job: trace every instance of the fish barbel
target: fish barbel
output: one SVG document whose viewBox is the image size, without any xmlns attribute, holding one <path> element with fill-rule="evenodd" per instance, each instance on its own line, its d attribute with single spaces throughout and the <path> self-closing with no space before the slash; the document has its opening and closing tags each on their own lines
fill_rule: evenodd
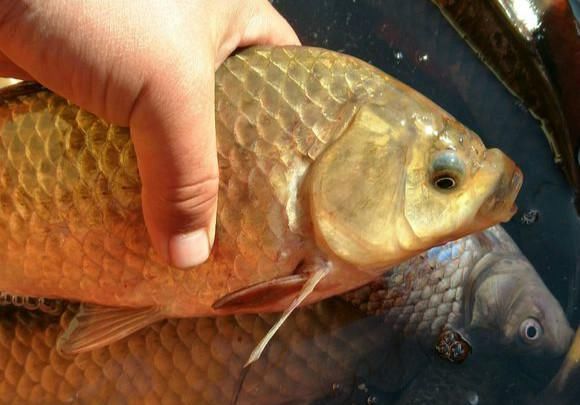
<svg viewBox="0 0 580 405">
<path fill-rule="evenodd" d="M 135 154 L 127 129 L 113 126 L 50 92 L 27 83 L 0 90 L 0 291 L 16 295 L 64 298 L 124 309 L 86 310 L 84 319 L 114 320 L 131 332 L 162 318 L 282 311 L 315 274 L 328 273 L 305 302 L 312 302 L 361 286 L 400 262 L 434 246 L 509 219 L 515 211 L 514 201 L 523 180 L 519 168 L 499 150 L 485 148 L 479 137 L 420 94 L 358 59 L 326 50 L 302 47 L 255 47 L 231 56 L 216 72 L 216 125 L 220 178 L 215 246 L 208 261 L 189 272 L 167 267 L 151 248 L 141 213 L 140 184 Z M 98 324 L 102 332 L 112 325 Z"/>
<path fill-rule="evenodd" d="M 402 375 L 402 367 L 412 366 L 423 367 L 424 363 L 412 364 L 401 349 L 401 342 L 411 341 L 413 350 L 431 353 L 441 329 L 450 328 L 461 331 L 474 344 L 474 352 L 480 353 L 483 349 L 477 336 L 485 323 L 489 339 L 485 346 L 497 353 L 504 349 L 538 359 L 562 354 L 567 350 L 572 334 L 561 307 L 541 281 L 534 269 L 501 228 L 497 227 L 435 248 L 400 265 L 371 284 L 340 298 L 329 299 L 298 310 L 281 329 L 260 361 L 251 368 L 239 396 L 240 403 L 280 403 L 306 401 L 332 393 L 332 387 L 342 386 L 347 392 L 360 362 L 382 374 Z M 276 319 L 272 314 L 165 320 L 99 350 L 72 356 L 61 355 L 55 347 L 60 328 L 66 328 L 75 314 L 75 306 L 70 306 L 60 317 L 6 308 L 0 318 L 0 403 L 57 403 L 74 401 L 84 403 L 143 403 L 160 401 L 166 403 L 226 403 L 232 398 L 242 365 L 255 343 Z M 400 363 L 389 362 L 393 353 L 403 355 Z M 530 339 L 531 318 L 538 332 Z M 500 295 L 490 286 L 490 282 L 499 287 Z M 398 387 L 409 381 L 398 381 Z"/>
</svg>

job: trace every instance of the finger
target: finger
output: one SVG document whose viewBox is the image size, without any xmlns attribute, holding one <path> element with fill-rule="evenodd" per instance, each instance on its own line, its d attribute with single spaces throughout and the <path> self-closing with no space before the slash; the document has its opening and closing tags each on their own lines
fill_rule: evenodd
<svg viewBox="0 0 580 405">
<path fill-rule="evenodd" d="M 300 42 L 296 34 L 285 18 L 281 16 L 278 12 L 268 1 L 264 1 L 255 11 L 248 21 L 241 38 L 239 46 L 242 47 L 254 44 L 275 45 L 300 45 Z"/>
<path fill-rule="evenodd" d="M 0 77 L 8 78 L 12 78 L 24 80 L 32 80 L 32 78 L 29 74 L 12 62 L 0 51 Z"/>
<path fill-rule="evenodd" d="M 143 210 L 146 223 L 154 247 L 173 267 L 186 268 L 200 264 L 208 258 L 215 235 L 215 219 L 217 208 L 218 174 L 214 113 L 214 81 L 212 64 L 206 61 L 214 59 L 198 58 L 200 65 L 189 71 L 174 75 L 172 79 L 162 72 L 144 87 L 136 101 L 130 120 L 133 141 L 135 145 L 143 187 L 142 192 Z M 195 78 L 188 82 L 186 77 Z"/>
</svg>

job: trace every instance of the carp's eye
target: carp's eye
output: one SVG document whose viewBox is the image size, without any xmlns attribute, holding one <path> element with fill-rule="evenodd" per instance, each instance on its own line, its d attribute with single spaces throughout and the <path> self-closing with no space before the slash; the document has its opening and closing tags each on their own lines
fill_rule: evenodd
<svg viewBox="0 0 580 405">
<path fill-rule="evenodd" d="M 527 318 L 521 323 L 519 333 L 520 331 L 520 336 L 523 341 L 527 343 L 532 343 L 539 339 L 543 332 L 542 326 L 536 319 L 532 318 Z"/>
<path fill-rule="evenodd" d="M 431 183 L 437 190 L 447 191 L 455 189 L 459 184 L 464 176 L 465 168 L 464 164 L 455 151 L 448 150 L 437 153 L 434 157 L 431 166 Z"/>
</svg>

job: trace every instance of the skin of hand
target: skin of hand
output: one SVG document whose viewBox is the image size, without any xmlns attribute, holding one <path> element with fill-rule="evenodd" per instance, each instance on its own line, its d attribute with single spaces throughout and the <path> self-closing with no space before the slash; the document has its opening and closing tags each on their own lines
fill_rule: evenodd
<svg viewBox="0 0 580 405">
<path fill-rule="evenodd" d="M 154 248 L 166 262 L 182 269 L 200 264 L 208 258 L 214 238 L 217 204 L 218 176 L 214 108 L 214 72 L 227 56 L 237 48 L 255 44 L 298 45 L 299 41 L 291 27 L 266 0 L 50 0 L 0 0 L 0 76 L 32 79 L 110 122 L 129 127 L 136 152 L 142 184 L 142 198 L 144 218 Z"/>
</svg>

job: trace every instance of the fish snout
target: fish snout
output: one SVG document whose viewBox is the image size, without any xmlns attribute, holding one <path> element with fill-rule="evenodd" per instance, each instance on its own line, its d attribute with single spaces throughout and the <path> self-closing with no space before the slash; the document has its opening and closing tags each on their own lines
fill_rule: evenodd
<svg viewBox="0 0 580 405">
<path fill-rule="evenodd" d="M 559 316 L 553 316 L 547 321 L 551 323 L 550 328 L 552 332 L 551 334 L 549 348 L 549 355 L 555 358 L 561 357 L 567 353 L 572 343 L 574 335 L 574 332 L 567 321 L 563 313 Z"/>
<path fill-rule="evenodd" d="M 488 170 L 496 173 L 496 181 L 492 191 L 482 204 L 478 214 L 488 218 L 494 222 L 506 222 L 516 213 L 517 209 L 515 201 L 520 190 L 523 184 L 523 174 L 520 168 L 506 155 L 498 149 L 489 149 L 487 153 L 486 161 Z"/>
</svg>

